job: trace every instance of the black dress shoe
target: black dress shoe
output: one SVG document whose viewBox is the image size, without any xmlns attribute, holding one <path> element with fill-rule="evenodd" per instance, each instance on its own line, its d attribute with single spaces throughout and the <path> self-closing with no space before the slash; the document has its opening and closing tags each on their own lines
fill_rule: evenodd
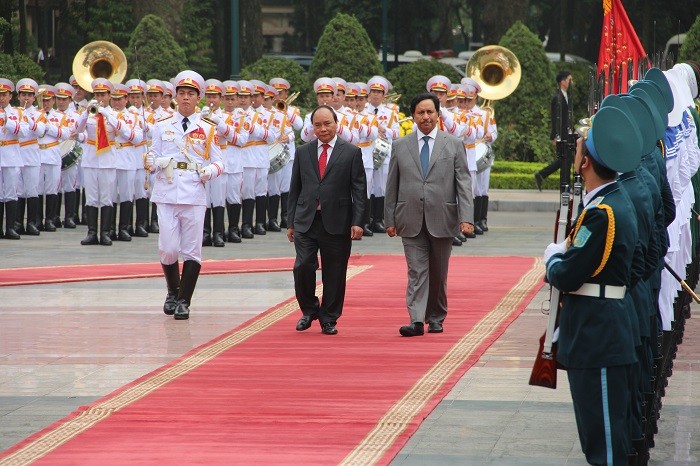
<svg viewBox="0 0 700 466">
<path fill-rule="evenodd" d="M 335 324 L 331 323 L 326 323 L 322 324 L 322 333 L 328 335 L 334 335 L 338 333 Z"/>
<path fill-rule="evenodd" d="M 9 229 L 6 229 L 4 238 L 7 239 L 15 240 L 19 240 L 21 238 L 19 234 L 13 229 L 11 228 L 7 228 Z"/>
<path fill-rule="evenodd" d="M 185 300 L 181 299 L 177 301 L 176 307 L 174 311 L 174 320 L 187 320 L 189 317 L 189 311 L 190 313 L 189 307 Z"/>
<path fill-rule="evenodd" d="M 164 303 L 163 310 L 166 315 L 173 315 L 177 307 L 177 298 L 175 294 L 169 294 L 171 293 L 167 294 L 166 299 Z"/>
<path fill-rule="evenodd" d="M 139 225 L 137 225 L 134 231 L 134 235 L 132 236 L 141 237 L 148 237 L 149 233 L 148 232 L 143 226 Z"/>
<path fill-rule="evenodd" d="M 302 331 L 306 330 L 311 327 L 312 322 L 316 319 L 315 318 L 311 316 L 304 316 L 297 321 L 296 330 L 298 331 Z"/>
<path fill-rule="evenodd" d="M 241 228 L 241 237 L 245 239 L 250 239 L 254 238 L 253 230 L 249 224 L 243 224 Z"/>
<path fill-rule="evenodd" d="M 486 220 L 484 219 L 483 219 L 478 222 L 479 223 L 479 227 L 481 228 L 483 232 L 487 232 L 489 231 Z"/>
<path fill-rule="evenodd" d="M 428 326 L 428 333 L 442 333 L 443 331 L 443 326 L 441 323 L 437 322 L 430 322 Z"/>
<path fill-rule="evenodd" d="M 56 227 L 51 219 L 47 219 L 44 224 L 44 231 L 50 232 L 54 232 L 56 231 Z"/>
<path fill-rule="evenodd" d="M 278 232 L 282 231 L 281 230 L 281 226 L 277 223 L 276 219 L 269 219 L 266 226 L 267 231 Z"/>
<path fill-rule="evenodd" d="M 32 223 L 28 223 L 26 227 L 26 234 L 32 236 L 36 236 L 40 235 L 40 232 L 38 228 Z"/>
<path fill-rule="evenodd" d="M 424 334 L 424 324 L 421 322 L 415 322 L 409 325 L 403 326 L 400 329 L 400 334 L 405 337 L 420 336 Z"/>
<path fill-rule="evenodd" d="M 474 232 L 475 236 L 478 235 L 483 235 L 484 233 L 484 232 L 480 226 L 478 221 L 477 223 L 474 224 Z"/>
<path fill-rule="evenodd" d="M 542 187 L 543 179 L 542 175 L 539 173 L 535 173 L 534 177 L 535 179 L 535 183 L 537 187 L 540 192 L 542 191 Z"/>
<path fill-rule="evenodd" d="M 266 235 L 265 225 L 262 223 L 256 223 L 254 230 L 254 234 L 257 235 Z"/>
<path fill-rule="evenodd" d="M 228 231 L 227 241 L 233 243 L 241 243 L 241 239 L 239 229 L 236 227 L 230 227 Z"/>
<path fill-rule="evenodd" d="M 69 217 L 64 220 L 64 227 L 68 229 L 74 229 L 76 228 L 76 224 L 73 219 L 74 218 Z"/>
<path fill-rule="evenodd" d="M 477 237 L 476 233 L 473 232 L 471 233 L 464 234 L 465 238 L 467 239 L 472 238 L 472 239 Z"/>
<path fill-rule="evenodd" d="M 211 234 L 206 233 L 203 235 L 202 246 L 205 247 L 212 246 L 212 239 Z"/>
<path fill-rule="evenodd" d="M 130 236 L 128 232 L 126 229 L 122 229 L 119 231 L 118 238 L 117 236 L 118 241 L 130 242 L 132 239 L 131 234 Z"/>
<path fill-rule="evenodd" d="M 467 238 L 461 231 L 457 233 L 456 237 L 462 242 L 466 241 Z"/>
<path fill-rule="evenodd" d="M 225 243 L 223 235 L 221 232 L 214 232 L 212 242 L 214 247 L 224 247 Z"/>
<path fill-rule="evenodd" d="M 463 242 L 457 237 L 454 237 L 452 243 L 453 246 L 461 246 Z"/>
</svg>

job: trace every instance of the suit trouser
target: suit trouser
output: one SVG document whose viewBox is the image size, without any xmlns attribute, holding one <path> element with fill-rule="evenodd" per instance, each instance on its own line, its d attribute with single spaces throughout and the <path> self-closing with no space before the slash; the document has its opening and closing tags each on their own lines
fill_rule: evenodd
<svg viewBox="0 0 700 466">
<path fill-rule="evenodd" d="M 282 174 L 283 176 L 282 169 L 278 171 L 273 173 L 268 173 L 268 193 L 267 191 L 268 196 L 279 196 L 282 192 L 281 187 L 282 189 Z"/>
<path fill-rule="evenodd" d="M 375 171 L 373 167 L 365 167 L 364 169 L 366 177 L 367 191 L 367 199 L 368 197 L 368 200 L 373 193 L 372 192 L 374 184 L 374 173 Z"/>
<path fill-rule="evenodd" d="M 341 315 L 344 302 L 346 285 L 346 272 L 351 249 L 351 243 L 350 232 L 338 235 L 334 235 L 327 232 L 324 227 L 320 211 L 317 212 L 310 228 L 307 232 L 294 231 L 294 242 L 296 253 L 296 258 L 293 271 L 295 282 L 295 293 L 301 310 L 305 316 L 317 317 L 322 324 L 327 323 L 335 324 Z M 319 249 L 323 266 L 322 271 L 323 293 L 321 303 L 315 295 L 316 279 L 316 272 L 319 266 L 318 257 Z"/>
<path fill-rule="evenodd" d="M 135 185 L 136 170 L 130 169 L 116 169 L 116 179 L 115 194 L 113 198 L 116 203 L 117 199 L 120 202 L 130 202 L 135 200 L 135 195 L 134 191 Z"/>
<path fill-rule="evenodd" d="M 377 169 L 373 171 L 373 186 L 370 195 L 374 195 L 377 197 L 383 197 L 385 196 L 387 180 L 388 176 L 388 170 L 389 164 L 388 162 L 389 158 L 388 156 L 384 163 Z"/>
<path fill-rule="evenodd" d="M 201 258 L 204 218 L 206 207 L 202 205 L 157 203 L 159 232 L 158 244 L 161 264 L 169 265 L 177 262 L 180 254 L 184 261 L 192 260 L 201 263 Z"/>
<path fill-rule="evenodd" d="M 630 413 L 630 395 L 629 384 L 631 365 L 624 365 L 604 368 L 578 369 L 569 368 L 567 371 L 581 447 L 589 463 L 595 465 L 628 465 L 627 455 L 632 451 L 629 427 Z"/>
<path fill-rule="evenodd" d="M 148 175 L 143 167 L 135 170 L 134 189 L 134 199 L 143 199 L 148 197 L 148 193 L 145 186 L 145 180 Z"/>
<path fill-rule="evenodd" d="M 285 193 L 289 192 L 294 158 L 292 157 L 288 163 L 280 170 L 281 181 L 280 188 L 281 193 Z"/>
<path fill-rule="evenodd" d="M 403 245 L 408 268 L 408 284 L 406 294 L 406 300 L 411 322 L 443 322 L 447 314 L 447 277 L 449 261 L 452 248 L 452 237 L 440 238 L 432 236 L 424 223 L 418 235 L 414 237 L 402 237 Z"/>
<path fill-rule="evenodd" d="M 539 174 L 543 177 L 541 178 L 546 178 L 555 172 L 561 169 L 562 163 L 562 158 L 556 156 L 555 160 L 541 170 L 540 170 Z"/>
</svg>

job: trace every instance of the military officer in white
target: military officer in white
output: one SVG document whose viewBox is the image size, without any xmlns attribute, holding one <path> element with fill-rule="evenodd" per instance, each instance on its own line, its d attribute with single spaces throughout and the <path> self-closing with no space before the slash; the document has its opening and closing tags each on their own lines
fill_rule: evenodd
<svg viewBox="0 0 700 466">
<path fill-rule="evenodd" d="M 238 98 L 239 84 L 235 81 L 229 80 L 223 82 L 224 90 L 224 110 L 222 116 L 226 125 L 232 130 L 226 137 L 226 147 L 222 149 L 222 156 L 224 161 L 226 184 L 226 205 L 229 223 L 226 241 L 233 243 L 241 243 L 239 225 L 241 210 L 241 195 L 243 175 L 243 147 L 247 142 L 250 134 L 248 130 L 244 129 L 247 117 L 244 109 L 240 107 Z"/>
<path fill-rule="evenodd" d="M 386 185 L 390 158 L 391 142 L 399 137 L 400 131 L 398 120 L 398 114 L 387 107 L 383 101 L 391 86 L 390 82 L 386 78 L 379 76 L 374 76 L 367 83 L 370 91 L 366 108 L 366 112 L 369 116 L 369 140 L 373 141 L 373 147 L 377 149 L 378 139 L 388 144 L 388 149 L 379 168 L 373 169 L 377 165 L 372 161 L 373 174 L 372 189 L 368 194 L 372 196 L 369 209 L 372 214 L 372 220 L 369 228 L 376 233 L 384 233 L 385 229 L 383 221 Z M 363 163 L 365 158 L 363 155 Z"/>
<path fill-rule="evenodd" d="M 6 219 L 6 227 L 4 235 L 5 239 L 20 239 L 19 235 L 14 229 L 17 213 L 19 184 L 23 163 L 19 148 L 19 142 L 20 138 L 26 137 L 28 125 L 23 119 L 18 110 L 9 105 L 15 88 L 13 83 L 8 79 L 0 78 L 0 238 L 2 235 L 2 226 L 3 208 Z"/>
<path fill-rule="evenodd" d="M 143 133 L 139 123 L 138 115 L 131 112 L 126 109 L 129 88 L 123 84 L 115 84 L 110 95 L 111 108 L 109 112 L 108 122 L 114 127 L 115 137 L 112 149 L 115 161 L 116 173 L 116 183 L 114 197 L 114 201 L 119 201 L 119 225 L 116 239 L 120 241 L 131 241 L 131 236 L 128 231 L 131 220 L 131 215 L 135 193 L 137 162 L 144 165 L 141 153 L 135 146 L 143 140 Z M 112 221 L 113 225 L 116 217 L 116 210 Z M 137 161 L 137 153 L 141 158 Z"/>
<path fill-rule="evenodd" d="M 333 102 L 337 89 L 335 81 L 327 77 L 321 77 L 316 80 L 313 85 L 314 91 L 316 93 L 318 106 L 325 105 L 332 107 Z M 336 113 L 338 118 L 337 135 L 346 141 L 355 144 L 358 139 L 358 135 L 352 132 L 347 122 L 341 125 L 343 115 Z M 311 121 L 311 112 L 309 112 L 304 119 L 303 128 L 301 132 L 301 139 L 305 142 L 310 142 L 316 140 L 317 138 L 314 132 L 313 125 Z"/>
<path fill-rule="evenodd" d="M 63 128 L 66 123 L 67 115 L 54 110 L 56 87 L 48 85 L 41 85 L 39 91 L 42 117 L 39 119 L 44 119 L 46 124 L 44 135 L 38 139 L 41 160 L 40 175 L 40 191 L 44 196 L 45 204 L 44 231 L 55 232 L 57 227 L 54 222 L 59 206 L 58 192 L 60 186 L 61 164 L 61 157 L 59 145 L 71 135 L 71 131 Z"/>
<path fill-rule="evenodd" d="M 19 142 L 23 165 L 20 169 L 21 177 L 19 185 L 19 203 L 17 220 L 19 224 L 15 229 L 17 233 L 35 236 L 41 234 L 38 228 L 39 218 L 39 181 L 41 162 L 40 150 L 38 144 L 38 138 L 45 133 L 45 125 L 44 120 L 40 119 L 41 113 L 34 105 L 39 86 L 33 79 L 25 78 L 17 82 L 16 88 L 20 105 L 17 109 L 23 120 L 27 123 L 26 134 Z M 27 215 L 26 229 L 24 225 L 24 214 L 23 201 L 26 207 Z"/>
<path fill-rule="evenodd" d="M 158 243 L 160 258 L 166 281 L 168 291 L 164 306 L 164 312 L 178 320 L 188 319 L 191 300 L 201 268 L 203 224 L 206 207 L 205 183 L 223 173 L 224 169 L 216 134 L 216 128 L 202 119 L 196 111 L 198 101 L 204 94 L 204 79 L 194 71 L 187 70 L 179 73 L 174 80 L 178 110 L 170 117 L 158 122 L 153 131 L 151 148 L 145 160 L 146 167 L 156 173 L 151 200 L 158 205 L 160 234 Z M 180 254 L 184 261 L 181 276 L 178 262 Z"/>
<path fill-rule="evenodd" d="M 173 100 L 174 91 L 174 87 L 171 83 L 167 81 L 163 81 L 163 83 L 165 90 L 162 100 L 161 105 L 163 112 L 168 115 L 172 115 L 175 111 L 174 107 L 175 103 Z"/>
<path fill-rule="evenodd" d="M 277 220 L 279 211 L 281 193 L 282 173 L 278 163 L 280 157 L 284 158 L 284 152 L 273 155 L 273 151 L 284 150 L 289 150 L 288 146 L 290 139 L 295 137 L 287 120 L 287 112 L 279 109 L 272 104 L 279 99 L 279 91 L 270 85 L 267 85 L 264 102 L 264 106 L 272 115 L 272 121 L 271 126 L 275 127 L 279 132 L 280 136 L 275 143 L 271 145 L 269 150 L 270 164 L 270 171 L 268 173 L 267 218 L 265 225 L 266 231 L 280 232 L 281 228 Z M 274 164 L 275 170 L 272 171 Z"/>
<path fill-rule="evenodd" d="M 86 112 L 89 103 L 87 99 L 88 91 L 82 88 L 73 74 L 69 79 L 69 83 L 75 91 L 71 105 L 71 109 L 75 111 L 79 116 Z M 85 210 L 86 195 L 84 190 L 83 175 L 81 163 L 76 164 L 78 168 L 77 189 L 77 195 L 80 199 L 76 199 L 76 217 L 80 220 L 80 224 L 87 224 L 87 220 Z M 78 140 L 84 152 L 87 139 L 85 133 L 78 133 L 83 135 L 81 140 Z M 78 215 L 78 209 L 82 204 L 82 213 Z"/>
<path fill-rule="evenodd" d="M 83 113 L 78 122 L 78 132 L 87 131 L 87 140 L 81 161 L 86 198 L 86 205 L 84 209 L 87 218 L 88 232 L 85 238 L 81 241 L 81 245 L 93 245 L 100 244 L 106 246 L 112 246 L 112 241 L 109 236 L 109 231 L 111 224 L 116 178 L 116 164 L 115 157 L 111 149 L 114 141 L 115 128 L 118 123 L 110 111 L 109 106 L 110 93 L 113 89 L 113 83 L 103 78 L 96 78 L 91 84 L 94 97 L 89 106 L 89 110 Z M 97 234 L 98 210 L 100 223 L 99 238 Z"/>
<path fill-rule="evenodd" d="M 150 139 L 150 131 L 152 124 L 147 122 L 147 117 L 153 113 L 145 110 L 144 101 L 147 85 L 143 80 L 131 79 L 125 83 L 129 90 L 128 98 L 129 104 L 128 111 L 135 115 L 143 134 L 141 142 L 135 143 L 132 150 L 133 166 L 135 170 L 134 195 L 135 225 L 132 230 L 130 224 L 127 230 L 132 237 L 148 237 L 149 205 L 149 196 L 147 184 L 151 181 L 146 181 L 149 174 L 145 170 L 143 164 L 143 157 L 147 150 Z"/>
<path fill-rule="evenodd" d="M 75 158 L 75 154 L 71 151 L 70 153 L 64 155 L 61 162 L 60 189 L 64 196 L 65 212 L 63 227 L 71 229 L 76 228 L 77 212 L 78 159 Z M 78 138 L 77 127 L 77 122 L 79 118 L 79 114 L 71 108 L 72 101 L 75 91 L 71 84 L 60 82 L 55 85 L 56 91 L 56 103 L 57 111 L 64 114 L 66 118 L 62 120 L 62 131 L 68 132 L 67 138 L 75 140 Z"/>
<path fill-rule="evenodd" d="M 294 131 L 289 136 L 289 141 L 287 144 L 290 154 L 289 162 L 280 170 L 280 184 L 281 198 L 280 203 L 281 207 L 280 222 L 279 227 L 285 229 L 288 227 L 287 220 L 287 205 L 289 193 L 292 170 L 296 149 Z M 296 131 L 301 131 L 304 123 L 302 116 L 301 118 L 299 107 L 295 106 L 290 103 L 287 106 L 286 118 L 291 130 Z M 283 78 L 272 78 L 269 83 L 272 86 L 278 91 L 280 100 L 286 101 L 289 97 L 290 85 L 289 81 Z"/>
</svg>

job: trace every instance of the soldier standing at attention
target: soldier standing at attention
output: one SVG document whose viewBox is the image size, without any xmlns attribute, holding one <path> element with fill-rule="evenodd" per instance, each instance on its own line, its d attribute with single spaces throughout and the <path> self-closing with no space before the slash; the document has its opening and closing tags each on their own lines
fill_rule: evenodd
<svg viewBox="0 0 700 466">
<path fill-rule="evenodd" d="M 574 164 L 577 171 L 584 178 L 586 193 L 583 211 L 579 216 L 570 236 L 563 242 L 550 244 L 545 251 L 546 277 L 551 284 L 562 292 L 562 307 L 560 316 L 557 361 L 566 367 L 574 408 L 581 446 L 588 462 L 595 465 L 626 465 L 633 450 L 629 420 L 632 399 L 629 387 L 632 367 L 636 362 L 634 324 L 631 319 L 634 314 L 634 302 L 628 290 L 631 284 L 632 266 L 638 240 L 637 220 L 630 198 L 617 180 L 617 173 L 634 170 L 641 160 L 642 145 L 636 125 L 618 108 L 605 107 L 596 113 L 592 127 L 584 138 L 578 140 Z"/>
</svg>

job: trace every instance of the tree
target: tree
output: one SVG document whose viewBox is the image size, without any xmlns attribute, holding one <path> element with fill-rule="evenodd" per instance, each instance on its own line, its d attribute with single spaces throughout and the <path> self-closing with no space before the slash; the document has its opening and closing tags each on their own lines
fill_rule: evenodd
<svg viewBox="0 0 700 466">
<path fill-rule="evenodd" d="M 509 49 L 515 54 L 521 64 L 522 76 L 519 85 L 513 94 L 494 103 L 498 120 L 499 136 L 494 145 L 497 156 L 507 160 L 534 161 L 546 161 L 552 157 L 552 147 L 549 138 L 549 110 L 550 97 L 554 89 L 555 79 L 550 63 L 546 56 L 539 38 L 518 20 L 501 39 L 500 45 Z"/>
<path fill-rule="evenodd" d="M 129 77 L 134 78 L 138 77 L 144 81 L 152 78 L 159 79 L 168 79 L 175 76 L 181 71 L 186 69 L 186 59 L 185 54 L 166 27 L 164 22 L 160 17 L 153 15 L 146 15 L 132 33 L 128 48 L 125 52 L 129 66 Z"/>
<path fill-rule="evenodd" d="M 87 18 L 83 19 L 81 26 L 87 33 L 87 42 L 99 40 L 104 40 L 112 42 L 124 50 L 129 44 L 131 34 L 134 29 L 136 22 L 133 14 L 134 4 L 134 0 L 121 0 L 117 2 L 104 0 L 98 0 L 96 3 L 88 7 Z"/>
<path fill-rule="evenodd" d="M 460 77 L 453 67 L 444 63 L 432 60 L 418 60 L 418 61 L 401 65 L 395 68 L 388 73 L 387 78 L 394 86 L 392 92 L 402 94 L 398 104 L 404 109 L 408 110 L 410 102 L 415 95 L 426 91 L 426 83 L 432 76 L 439 75 L 443 75 L 450 79 L 453 83 L 459 83 Z"/>
<path fill-rule="evenodd" d="M 260 0 L 248 0 L 240 2 L 239 8 L 240 16 L 240 59 L 242 67 L 252 63 L 259 59 L 262 55 L 263 50 L 262 29 L 262 13 Z"/>
<path fill-rule="evenodd" d="M 318 48 L 309 70 L 309 77 L 310 83 L 322 76 L 332 77 L 337 76 L 352 82 L 365 81 L 372 76 L 381 73 L 381 67 L 377 57 L 377 53 L 364 29 L 354 17 L 339 12 L 326 26 L 323 34 L 319 40 Z"/>
<path fill-rule="evenodd" d="M 700 61 L 700 14 L 696 18 L 694 23 L 689 30 L 679 52 L 679 61 L 688 61 L 686 60 Z"/>
<path fill-rule="evenodd" d="M 212 34 L 213 26 L 211 21 L 185 21 L 182 26 L 183 32 L 183 40 L 180 42 L 187 58 L 188 67 L 206 77 L 205 79 L 218 75 L 217 67 L 213 59 Z M 214 8 L 212 0 L 186 0 L 184 6 L 184 18 L 203 18 L 209 15 Z"/>
<path fill-rule="evenodd" d="M 300 91 L 299 102 L 303 102 L 308 94 L 311 94 L 311 90 L 306 73 L 300 65 L 289 59 L 272 57 L 263 57 L 254 63 L 245 67 L 241 71 L 241 75 L 244 80 L 257 79 L 268 83 L 272 78 L 279 77 L 283 78 L 290 82 L 291 92 Z"/>
</svg>

